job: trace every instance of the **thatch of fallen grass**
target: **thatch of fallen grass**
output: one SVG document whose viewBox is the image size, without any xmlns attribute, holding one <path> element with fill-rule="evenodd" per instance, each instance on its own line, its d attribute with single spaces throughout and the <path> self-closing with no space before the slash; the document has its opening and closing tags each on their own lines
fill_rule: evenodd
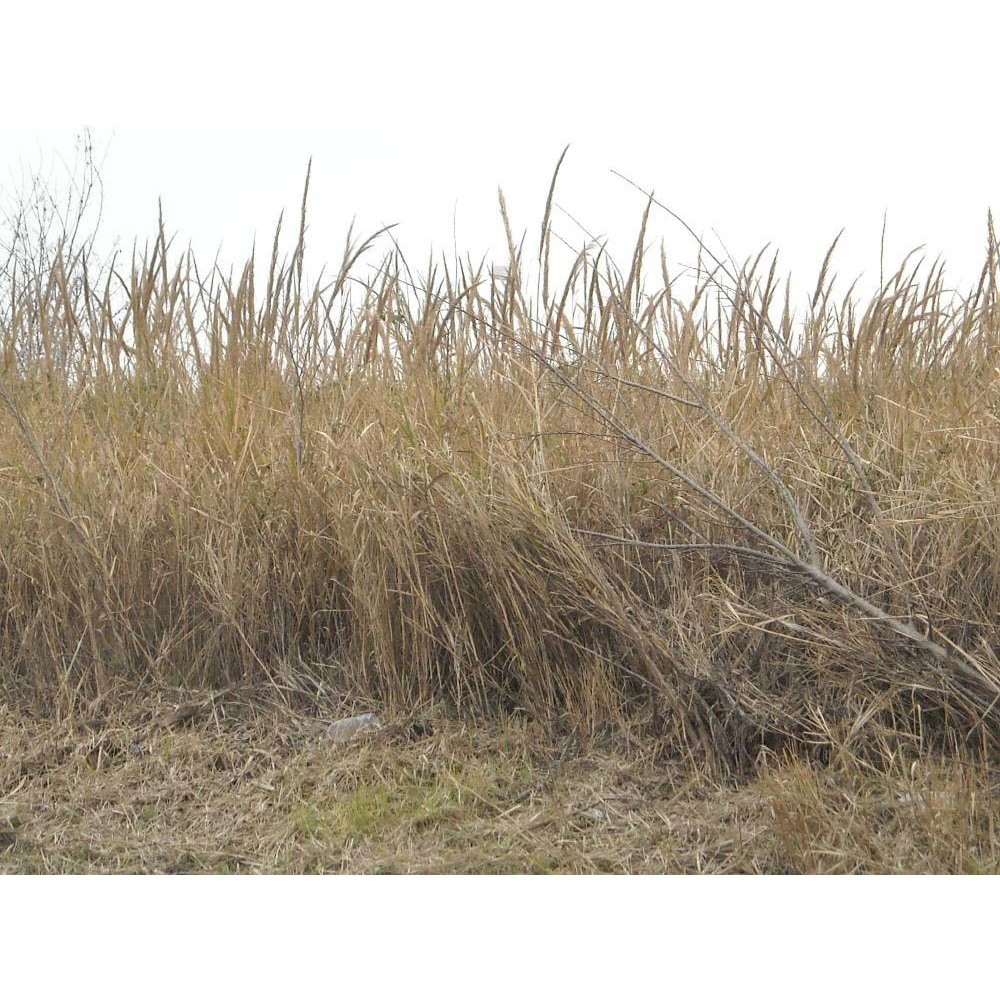
<svg viewBox="0 0 1000 1000">
<path fill-rule="evenodd" d="M 106 713 L 55 720 L 0 708 L 0 873 L 190 872 L 377 873 L 994 873 L 1000 869 L 996 771 L 965 753 L 943 758 L 887 747 L 878 768 L 837 744 L 826 767 L 767 753 L 757 777 L 738 787 L 677 758 L 670 739 L 651 739 L 640 722 L 586 737 L 516 715 L 468 724 L 441 705 L 433 710 L 385 717 L 383 726 L 347 745 L 323 742 L 324 717 L 365 706 L 314 696 L 306 711 L 289 710 L 266 682 L 256 690 L 196 699 L 200 711 L 185 713 L 174 708 L 179 692 L 116 698 Z"/>
</svg>

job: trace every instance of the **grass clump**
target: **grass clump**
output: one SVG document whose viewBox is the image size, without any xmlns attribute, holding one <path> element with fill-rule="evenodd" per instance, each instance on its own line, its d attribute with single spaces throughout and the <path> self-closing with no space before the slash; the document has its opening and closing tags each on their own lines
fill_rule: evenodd
<svg viewBox="0 0 1000 1000">
<path fill-rule="evenodd" d="M 948 292 L 941 269 L 905 263 L 868 303 L 835 299 L 826 264 L 805 314 L 794 314 L 766 262 L 713 261 L 685 302 L 664 266 L 655 284 L 642 254 L 646 221 L 628 274 L 587 248 L 560 277 L 550 259 L 550 219 L 544 219 L 537 285 L 513 239 L 504 277 L 470 262 L 438 263 L 416 278 L 397 250 L 366 271 L 378 241 L 350 241 L 336 273 L 310 284 L 305 275 L 305 208 L 295 250 L 226 275 L 174 250 L 163 231 L 127 264 L 100 265 L 73 233 L 43 246 L 16 244 L 0 277 L 0 487 L 0 684 L 9 698 L 61 719 L 100 711 L 124 685 L 221 691 L 263 684 L 297 707 L 331 693 L 405 712 L 415 705 L 446 704 L 461 717 L 560 720 L 591 736 L 644 718 L 674 756 L 750 779 L 769 754 L 788 751 L 825 762 L 839 745 L 861 760 L 889 762 L 900 747 L 993 746 L 1000 701 L 1000 410 L 998 252 L 992 232 L 979 286 L 964 298 Z M 365 839 L 386 822 L 428 820 L 468 804 L 437 786 L 401 803 L 364 784 L 349 799 L 305 807 L 293 824 L 304 837 L 321 831 Z"/>
</svg>

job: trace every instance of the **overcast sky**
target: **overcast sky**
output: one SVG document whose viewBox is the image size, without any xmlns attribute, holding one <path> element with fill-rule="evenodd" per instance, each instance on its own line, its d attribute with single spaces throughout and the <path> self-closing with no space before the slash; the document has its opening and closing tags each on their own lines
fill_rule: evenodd
<svg viewBox="0 0 1000 1000">
<path fill-rule="evenodd" d="M 72 158 L 75 135 L 91 128 L 105 183 L 105 234 L 130 242 L 152 234 L 161 197 L 168 229 L 181 245 L 239 260 L 254 241 L 268 245 L 280 211 L 296 218 L 307 164 L 313 158 L 309 240 L 312 261 L 336 260 L 350 220 L 366 233 L 391 222 L 404 251 L 418 262 L 430 247 L 494 260 L 506 257 L 495 191 L 505 189 L 515 231 L 535 247 L 552 168 L 566 143 L 570 145 L 556 194 L 555 232 L 576 247 L 587 239 L 570 214 L 594 236 L 610 238 L 614 258 L 627 265 L 645 201 L 613 169 L 651 190 L 711 242 L 716 231 L 737 259 L 772 244 L 797 287 L 811 286 L 829 242 L 846 228 L 836 260 L 840 275 L 877 282 L 883 217 L 887 218 L 886 263 L 894 266 L 912 248 L 945 257 L 954 283 L 974 282 L 984 255 L 987 210 L 1000 208 L 994 69 L 1000 17 L 982 5 L 743 3 L 636 5 L 428 4 L 358 9 L 290 3 L 260 8 L 178 2 L 160 13 L 112 2 L 14 14 L 24 37 L 49 37 L 51 74 L 40 74 L 29 47 L 16 48 L 3 70 L 5 91 L 19 95 L 0 112 L 0 186 L 10 195 L 30 169 Z M 653 211 L 649 243 L 663 239 L 673 265 L 694 261 L 694 243 L 666 214 Z"/>
</svg>

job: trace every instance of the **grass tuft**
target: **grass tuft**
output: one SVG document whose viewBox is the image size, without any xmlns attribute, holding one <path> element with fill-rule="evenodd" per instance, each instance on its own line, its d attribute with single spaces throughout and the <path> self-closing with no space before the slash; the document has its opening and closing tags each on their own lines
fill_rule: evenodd
<svg viewBox="0 0 1000 1000">
<path fill-rule="evenodd" d="M 992 230 L 979 286 L 966 297 L 949 292 L 941 270 L 906 261 L 869 302 L 836 298 L 826 263 L 807 309 L 793 313 L 769 262 L 716 260 L 686 301 L 664 266 L 657 281 L 640 244 L 627 274 L 588 249 L 560 277 L 544 221 L 538 287 L 513 240 L 506 270 L 440 260 L 417 276 L 397 250 L 376 261 L 377 239 L 349 240 L 334 276 L 308 283 L 304 206 L 296 249 L 224 274 L 174 249 L 162 226 L 147 250 L 103 266 L 73 227 L 55 240 L 13 243 L 0 276 L 0 679 L 5 701 L 63 725 L 105 716 L 129 691 L 199 693 L 187 716 L 197 722 L 224 693 L 266 690 L 290 711 L 305 711 L 331 697 L 364 702 L 397 717 L 430 706 L 459 719 L 563 728 L 589 740 L 643 726 L 665 756 L 728 781 L 798 782 L 793 806 L 774 806 L 782 863 L 797 871 L 890 867 L 880 830 L 899 823 L 903 760 L 989 761 L 1000 721 L 1000 332 L 997 245 Z M 348 852 L 396 827 L 418 832 L 496 805 L 496 775 L 463 769 L 386 787 L 366 779 L 344 796 L 306 796 L 288 818 L 294 842 L 334 839 Z M 927 817 L 951 839 L 948 868 L 993 870 L 992 822 L 942 763 L 950 804 L 909 813 L 912 859 L 926 849 L 918 832 Z M 81 758 L 98 772 L 129 750 L 110 737 Z M 539 847 L 527 867 L 559 866 Z M 775 776 L 775 754 L 801 762 Z M 179 749 L 163 741 L 164 765 Z"/>
</svg>

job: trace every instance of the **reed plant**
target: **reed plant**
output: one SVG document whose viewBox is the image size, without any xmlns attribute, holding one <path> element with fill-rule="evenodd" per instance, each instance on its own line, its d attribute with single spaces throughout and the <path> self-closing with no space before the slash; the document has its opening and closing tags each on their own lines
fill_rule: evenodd
<svg viewBox="0 0 1000 1000">
<path fill-rule="evenodd" d="M 648 215 L 665 210 L 650 196 L 628 270 L 591 245 L 561 270 L 552 262 L 551 190 L 536 251 L 511 240 L 505 269 L 441 258 L 417 274 L 385 233 L 348 241 L 336 270 L 308 278 L 305 197 L 293 252 L 281 254 L 280 226 L 267 260 L 255 254 L 232 273 L 202 266 L 159 231 L 148 248 L 102 263 L 72 221 L 44 240 L 11 240 L 0 282 L 0 690 L 63 715 L 133 685 L 210 688 L 267 683 L 290 697 L 330 689 L 399 707 L 435 701 L 472 715 L 522 714 L 592 730 L 645 718 L 676 748 L 732 772 L 752 772 L 770 750 L 889 757 L 903 747 L 988 745 L 1000 720 L 1000 259 L 991 220 L 981 281 L 969 295 L 950 292 L 942 268 L 908 258 L 867 303 L 835 292 L 828 257 L 805 309 L 793 309 L 788 286 L 764 255 L 740 265 L 700 247 L 704 268 L 688 295 L 645 247 Z"/>
</svg>

